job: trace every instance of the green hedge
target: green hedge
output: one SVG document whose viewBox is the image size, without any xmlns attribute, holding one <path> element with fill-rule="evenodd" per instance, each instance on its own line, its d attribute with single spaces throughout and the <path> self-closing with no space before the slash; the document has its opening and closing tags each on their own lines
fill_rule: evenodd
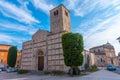
<svg viewBox="0 0 120 80">
<path fill-rule="evenodd" d="M 97 70 L 98 69 L 96 65 L 92 65 L 91 68 L 93 70 Z"/>
<path fill-rule="evenodd" d="M 67 33 L 63 35 L 62 38 L 62 42 L 64 57 L 64 61 L 66 66 L 74 67 L 73 66 L 75 67 L 80 66 L 81 66 L 83 62 L 83 54 L 82 53 L 84 48 L 83 39 L 82 35 L 81 35 L 77 33 Z"/>
<path fill-rule="evenodd" d="M 8 52 L 7 61 L 8 66 L 13 67 L 15 67 L 17 56 L 17 47 L 16 46 L 12 46 L 12 48 L 11 46 Z"/>
<path fill-rule="evenodd" d="M 57 70 L 50 72 L 54 75 L 61 75 L 66 74 L 62 71 Z"/>
<path fill-rule="evenodd" d="M 21 74 L 25 74 L 29 72 L 28 70 L 20 70 L 16 73 Z"/>
<path fill-rule="evenodd" d="M 74 75 L 80 75 L 77 73 L 80 73 L 78 69 L 79 69 L 78 66 L 81 66 L 83 63 L 83 58 L 84 58 L 82 53 L 84 49 L 84 46 L 83 39 L 82 35 L 78 34 L 80 33 L 65 33 L 67 34 L 63 34 L 62 37 L 62 43 L 63 49 L 64 61 L 65 65 L 71 67 L 70 73 Z"/>
<path fill-rule="evenodd" d="M 52 71 L 44 71 L 42 74 L 43 75 L 64 75 L 66 73 L 64 71 L 56 70 Z M 40 75 L 41 75 L 41 74 L 40 74 Z"/>
</svg>

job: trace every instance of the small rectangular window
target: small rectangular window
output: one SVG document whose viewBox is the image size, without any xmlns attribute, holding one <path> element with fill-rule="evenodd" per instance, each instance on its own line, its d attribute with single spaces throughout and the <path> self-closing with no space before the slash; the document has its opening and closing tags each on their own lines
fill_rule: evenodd
<svg viewBox="0 0 120 80">
<path fill-rule="evenodd" d="M 54 16 L 57 16 L 58 15 L 58 11 L 57 9 L 54 13 Z"/>
<path fill-rule="evenodd" d="M 3 60 L 0 61 L 3 62 Z"/>
<path fill-rule="evenodd" d="M 66 12 L 65 10 L 65 15 L 68 16 L 67 10 Z"/>
<path fill-rule="evenodd" d="M 3 56 L 4 56 L 4 52 L 0 55 Z"/>
</svg>

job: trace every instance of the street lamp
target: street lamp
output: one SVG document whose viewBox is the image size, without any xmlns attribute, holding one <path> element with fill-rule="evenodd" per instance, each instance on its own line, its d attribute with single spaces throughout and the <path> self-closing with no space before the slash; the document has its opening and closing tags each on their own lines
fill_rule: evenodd
<svg viewBox="0 0 120 80">
<path fill-rule="evenodd" d="M 120 37 L 116 39 L 119 41 L 120 44 Z"/>
</svg>

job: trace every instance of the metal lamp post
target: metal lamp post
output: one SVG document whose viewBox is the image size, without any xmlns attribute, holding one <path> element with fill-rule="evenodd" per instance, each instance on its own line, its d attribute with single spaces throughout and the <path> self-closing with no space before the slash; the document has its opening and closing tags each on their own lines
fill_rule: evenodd
<svg viewBox="0 0 120 80">
<path fill-rule="evenodd" d="M 120 44 L 120 37 L 116 39 L 119 41 Z"/>
</svg>

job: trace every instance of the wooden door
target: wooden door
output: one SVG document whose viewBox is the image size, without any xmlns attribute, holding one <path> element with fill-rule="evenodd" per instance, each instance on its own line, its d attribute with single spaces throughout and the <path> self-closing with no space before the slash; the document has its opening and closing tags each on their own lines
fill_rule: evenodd
<svg viewBox="0 0 120 80">
<path fill-rule="evenodd" d="M 44 56 L 38 56 L 38 70 L 43 70 L 44 68 Z"/>
</svg>

